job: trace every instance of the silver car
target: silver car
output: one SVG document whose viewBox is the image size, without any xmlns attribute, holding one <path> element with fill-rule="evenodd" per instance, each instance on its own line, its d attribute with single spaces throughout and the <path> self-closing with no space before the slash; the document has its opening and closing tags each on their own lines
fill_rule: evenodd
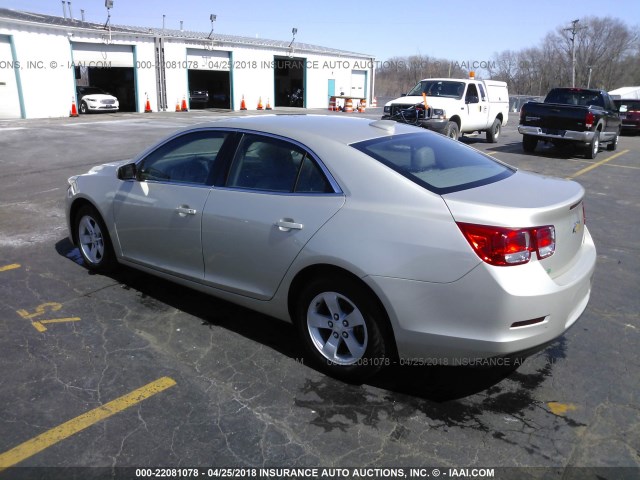
<svg viewBox="0 0 640 480">
<path fill-rule="evenodd" d="M 350 381 L 360 380 L 395 362 L 464 364 L 476 360 L 526 355 L 563 334 L 577 320 L 588 304 L 597 250 L 584 221 L 584 189 L 575 182 L 520 171 L 444 136 L 396 122 L 326 116 L 283 115 L 226 119 L 180 131 L 129 161 L 103 165 L 69 179 L 66 214 L 71 238 L 90 270 L 107 271 L 122 263 L 295 324 L 309 360 L 328 374 Z"/>
</svg>

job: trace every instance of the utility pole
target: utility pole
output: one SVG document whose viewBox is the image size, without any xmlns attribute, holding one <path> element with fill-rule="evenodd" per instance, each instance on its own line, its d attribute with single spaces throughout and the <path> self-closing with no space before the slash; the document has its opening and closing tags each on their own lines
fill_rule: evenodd
<svg viewBox="0 0 640 480">
<path fill-rule="evenodd" d="M 573 27 L 565 29 L 565 31 L 571 31 L 571 38 L 570 38 L 572 46 L 572 87 L 575 87 L 576 60 L 576 55 L 575 41 L 576 33 L 580 30 L 577 26 L 579 19 L 576 19 L 571 22 Z"/>
</svg>

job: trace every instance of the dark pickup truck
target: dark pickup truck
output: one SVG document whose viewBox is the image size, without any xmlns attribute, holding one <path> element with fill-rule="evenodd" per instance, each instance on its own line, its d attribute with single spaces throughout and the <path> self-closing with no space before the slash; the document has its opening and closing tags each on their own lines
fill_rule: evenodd
<svg viewBox="0 0 640 480">
<path fill-rule="evenodd" d="M 549 92 L 543 103 L 529 102 L 522 106 L 520 114 L 520 124 L 518 128 L 519 133 L 523 134 L 523 149 L 528 152 L 534 151 L 538 141 L 551 142 L 556 145 L 571 143 L 578 144 L 586 148 L 586 157 L 592 160 L 596 156 L 601 143 L 607 143 L 607 150 L 615 150 L 617 146 L 621 123 L 617 109 L 613 101 L 607 93 L 601 90 L 572 88 L 555 88 Z"/>
</svg>

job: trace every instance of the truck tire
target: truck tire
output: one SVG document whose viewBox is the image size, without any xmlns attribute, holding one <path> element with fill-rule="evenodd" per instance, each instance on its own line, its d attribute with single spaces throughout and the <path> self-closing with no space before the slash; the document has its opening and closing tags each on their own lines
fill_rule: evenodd
<svg viewBox="0 0 640 480">
<path fill-rule="evenodd" d="M 454 122 L 449 122 L 446 127 L 444 131 L 444 133 L 446 136 L 455 140 L 458 140 L 459 136 L 459 130 L 458 125 Z"/>
<path fill-rule="evenodd" d="M 523 137 L 522 143 L 523 149 L 526 152 L 533 152 L 535 149 L 537 145 L 538 141 L 537 137 L 530 135 L 526 135 L 526 133 Z"/>
<path fill-rule="evenodd" d="M 486 131 L 486 141 L 489 143 L 496 143 L 498 139 L 501 132 L 501 122 L 497 117 L 493 123 L 489 130 Z"/>
<path fill-rule="evenodd" d="M 607 150 L 610 151 L 615 151 L 617 148 L 619 136 L 619 131 L 617 131 L 615 136 L 613 140 L 609 143 L 607 145 Z"/>
<path fill-rule="evenodd" d="M 585 155 L 587 159 L 594 159 L 596 156 L 598 152 L 600 143 L 599 141 L 599 137 L 600 133 L 599 130 L 597 130 L 591 142 L 587 147 L 586 155 Z"/>
</svg>

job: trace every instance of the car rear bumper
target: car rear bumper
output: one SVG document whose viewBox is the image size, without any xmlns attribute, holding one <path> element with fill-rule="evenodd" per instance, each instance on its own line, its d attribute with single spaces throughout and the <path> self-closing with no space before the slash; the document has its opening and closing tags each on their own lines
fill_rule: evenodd
<svg viewBox="0 0 640 480">
<path fill-rule="evenodd" d="M 469 364 L 481 359 L 511 355 L 526 351 L 534 351 L 560 336 L 577 320 L 585 309 L 590 297 L 592 277 L 596 261 L 596 250 L 589 232 L 586 228 L 582 246 L 569 270 L 554 278 L 550 277 L 539 262 L 513 267 L 495 267 L 482 263 L 458 281 L 440 284 L 385 277 L 367 277 L 370 285 L 383 300 L 390 317 L 400 358 L 442 364 Z"/>
<path fill-rule="evenodd" d="M 579 142 L 590 143 L 593 139 L 595 132 L 591 131 L 586 131 L 580 132 L 576 131 L 547 129 L 539 127 L 519 125 L 518 128 L 518 132 L 522 134 L 545 138 L 567 140 Z"/>
</svg>

